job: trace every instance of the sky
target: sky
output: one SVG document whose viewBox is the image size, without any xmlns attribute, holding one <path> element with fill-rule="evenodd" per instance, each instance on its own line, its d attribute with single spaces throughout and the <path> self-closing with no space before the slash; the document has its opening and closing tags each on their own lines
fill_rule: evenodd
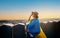
<svg viewBox="0 0 60 38">
<path fill-rule="evenodd" d="M 14 20 L 18 19 L 16 20 L 24 19 L 28 19 L 32 11 L 37 11 L 39 14 L 39 19 L 46 18 L 60 18 L 60 0 L 0 0 L 0 20 Z"/>
</svg>

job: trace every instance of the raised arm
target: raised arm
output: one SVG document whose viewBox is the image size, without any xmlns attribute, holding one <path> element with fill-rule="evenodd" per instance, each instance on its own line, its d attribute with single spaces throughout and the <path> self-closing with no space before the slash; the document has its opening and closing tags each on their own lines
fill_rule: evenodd
<svg viewBox="0 0 60 38">
<path fill-rule="evenodd" d="M 31 17 L 33 13 L 32 13 L 29 18 L 28 21 L 28 23 L 31 19 Z"/>
</svg>

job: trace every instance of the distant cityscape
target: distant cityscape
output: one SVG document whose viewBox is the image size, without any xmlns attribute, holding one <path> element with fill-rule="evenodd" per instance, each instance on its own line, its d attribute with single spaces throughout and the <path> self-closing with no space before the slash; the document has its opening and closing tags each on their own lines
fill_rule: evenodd
<svg viewBox="0 0 60 38">
<path fill-rule="evenodd" d="M 25 20 L 0 20 L 0 23 L 23 23 L 23 22 L 27 23 L 29 21 Z M 53 22 L 53 21 L 57 22 L 60 21 L 60 18 L 55 18 L 47 19 L 43 18 L 45 19 L 40 19 L 40 22 L 45 22 L 43 21 L 49 22 Z"/>
</svg>

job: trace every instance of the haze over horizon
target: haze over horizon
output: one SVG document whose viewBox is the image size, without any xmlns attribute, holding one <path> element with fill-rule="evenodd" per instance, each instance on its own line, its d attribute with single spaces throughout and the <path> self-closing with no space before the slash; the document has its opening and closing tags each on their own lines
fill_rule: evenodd
<svg viewBox="0 0 60 38">
<path fill-rule="evenodd" d="M 23 19 L 28 19 L 28 18 L 30 15 L 32 11 L 37 11 L 39 13 L 39 17 L 40 19 L 45 18 L 60 18 L 60 0 L 0 0 L 0 20 L 14 20 L 18 19 L 16 20 Z"/>
</svg>

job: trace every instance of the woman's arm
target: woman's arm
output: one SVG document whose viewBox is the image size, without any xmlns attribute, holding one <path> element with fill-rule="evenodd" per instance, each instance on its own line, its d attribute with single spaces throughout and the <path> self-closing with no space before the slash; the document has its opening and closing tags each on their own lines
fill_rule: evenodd
<svg viewBox="0 0 60 38">
<path fill-rule="evenodd" d="M 31 14 L 28 20 L 28 23 L 31 19 L 32 14 Z"/>
<path fill-rule="evenodd" d="M 28 23 L 30 21 L 31 17 L 31 15 L 28 20 Z"/>
</svg>

